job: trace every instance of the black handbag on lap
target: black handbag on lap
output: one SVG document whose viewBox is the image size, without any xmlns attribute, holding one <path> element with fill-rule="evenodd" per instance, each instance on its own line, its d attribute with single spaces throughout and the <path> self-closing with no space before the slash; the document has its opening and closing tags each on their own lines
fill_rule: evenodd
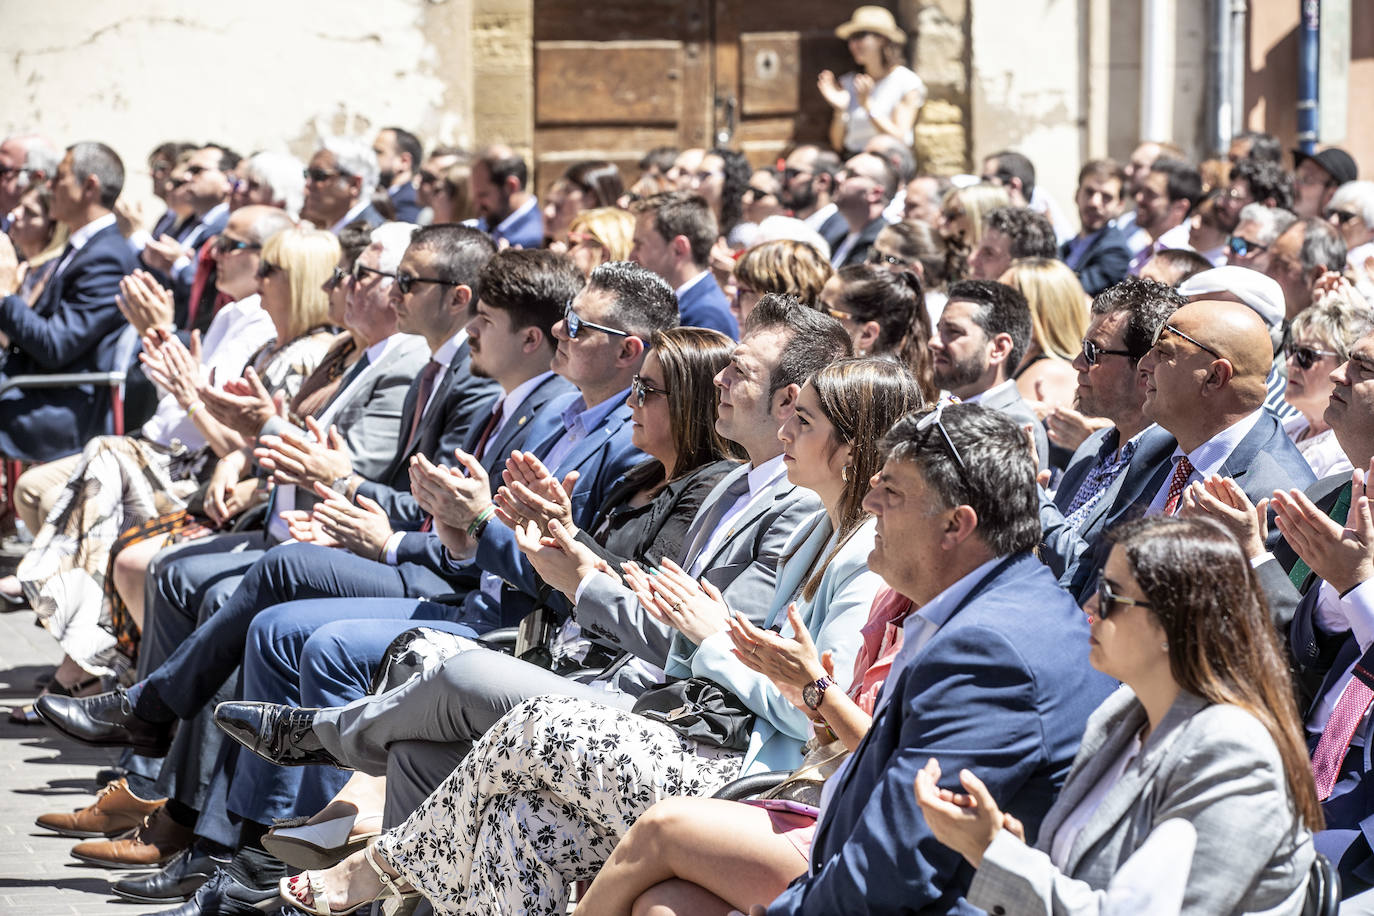
<svg viewBox="0 0 1374 916">
<path fill-rule="evenodd" d="M 735 693 L 710 680 L 700 677 L 692 677 L 667 683 L 650 689 L 640 696 L 631 711 L 647 718 L 664 723 L 685 737 L 704 744 L 727 750 L 743 751 L 747 749 L 755 718 L 754 714 Z"/>
</svg>

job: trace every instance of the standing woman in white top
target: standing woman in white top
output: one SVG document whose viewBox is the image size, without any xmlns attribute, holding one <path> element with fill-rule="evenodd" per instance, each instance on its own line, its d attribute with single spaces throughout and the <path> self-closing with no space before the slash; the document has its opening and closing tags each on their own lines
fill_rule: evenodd
<svg viewBox="0 0 1374 916">
<path fill-rule="evenodd" d="M 835 111 L 830 137 L 833 146 L 844 151 L 846 157 L 858 154 L 875 135 L 888 134 L 910 147 L 914 144 L 913 130 L 917 115 L 926 98 L 927 90 L 919 76 L 902 64 L 902 48 L 908 40 L 905 32 L 898 27 L 890 10 L 875 6 L 860 6 L 849 19 L 835 30 L 837 37 L 847 41 L 850 53 L 863 72 L 849 72 L 837 79 L 832 71 L 826 70 L 819 75 L 818 85 L 822 94 Z"/>
</svg>

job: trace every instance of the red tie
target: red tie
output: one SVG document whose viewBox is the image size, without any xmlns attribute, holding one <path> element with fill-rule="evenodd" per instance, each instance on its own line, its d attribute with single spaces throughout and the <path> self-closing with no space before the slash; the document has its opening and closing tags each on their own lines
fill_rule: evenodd
<svg viewBox="0 0 1374 916">
<path fill-rule="evenodd" d="M 1343 761 L 1359 723 L 1374 700 L 1374 690 L 1359 676 L 1357 671 L 1342 690 L 1313 754 L 1312 767 L 1319 799 L 1323 801 L 1329 797 L 1337 781 Z"/>
<path fill-rule="evenodd" d="M 411 426 L 407 439 L 406 452 L 410 452 L 415 445 L 421 420 L 433 390 L 436 378 L 443 366 L 432 358 L 421 373 Z"/>
<path fill-rule="evenodd" d="M 491 437 L 499 425 L 503 415 L 504 405 L 504 397 L 497 405 L 482 431 L 473 455 L 480 460 L 485 456 L 485 451 Z"/>
<path fill-rule="evenodd" d="M 1174 473 L 1171 479 L 1164 511 L 1164 515 L 1174 515 L 1177 509 L 1185 486 L 1194 469 L 1189 460 L 1186 456 L 1182 456 L 1177 463 Z"/>
</svg>

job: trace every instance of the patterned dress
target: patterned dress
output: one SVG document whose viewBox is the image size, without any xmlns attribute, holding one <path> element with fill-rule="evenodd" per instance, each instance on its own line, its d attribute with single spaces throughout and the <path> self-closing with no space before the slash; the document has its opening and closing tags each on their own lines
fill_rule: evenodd
<svg viewBox="0 0 1374 916">
<path fill-rule="evenodd" d="M 136 436 L 101 436 L 88 443 L 67 484 L 16 571 L 26 595 L 43 626 L 58 640 L 66 654 L 90 674 L 120 676 L 131 670 L 135 660 L 120 652 L 111 624 L 111 610 L 105 591 L 111 547 L 126 528 L 185 507 L 186 499 L 198 489 L 197 469 L 214 456 L 206 446 L 200 461 Z M 268 390 L 293 396 L 324 355 L 334 336 L 327 331 L 311 330 L 277 350 L 270 341 L 251 360 Z"/>
</svg>

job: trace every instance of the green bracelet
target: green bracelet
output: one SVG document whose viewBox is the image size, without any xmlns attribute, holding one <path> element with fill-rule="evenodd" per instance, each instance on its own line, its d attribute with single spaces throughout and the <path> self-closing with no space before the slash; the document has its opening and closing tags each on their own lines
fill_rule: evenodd
<svg viewBox="0 0 1374 916">
<path fill-rule="evenodd" d="M 490 504 L 482 510 L 467 527 L 466 532 L 469 538 L 474 539 L 478 539 L 484 529 L 486 524 L 495 513 L 495 506 Z"/>
</svg>

